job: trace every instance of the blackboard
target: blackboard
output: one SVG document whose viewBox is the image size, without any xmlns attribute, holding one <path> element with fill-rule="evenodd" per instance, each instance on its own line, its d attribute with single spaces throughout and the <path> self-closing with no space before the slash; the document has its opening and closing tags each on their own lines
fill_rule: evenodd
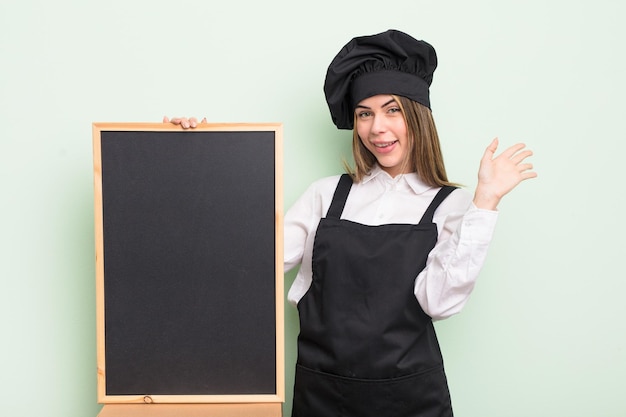
<svg viewBox="0 0 626 417">
<path fill-rule="evenodd" d="M 170 124 L 120 124 L 94 123 L 94 149 L 98 342 L 98 396 L 100 402 L 281 402 L 283 397 L 282 230 L 281 152 L 282 130 L 281 124 L 203 124 L 197 129 L 186 131 Z"/>
</svg>

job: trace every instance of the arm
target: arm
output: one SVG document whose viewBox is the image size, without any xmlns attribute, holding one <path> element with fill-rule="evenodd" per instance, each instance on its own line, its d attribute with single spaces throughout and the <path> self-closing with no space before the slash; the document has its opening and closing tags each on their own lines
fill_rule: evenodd
<svg viewBox="0 0 626 417">
<path fill-rule="evenodd" d="M 315 216 L 312 211 L 314 195 L 309 189 L 288 210 L 284 218 L 284 270 L 286 272 L 301 264 L 305 251 L 305 246 L 310 234 L 314 232 L 314 227 L 311 223 Z"/>
<path fill-rule="evenodd" d="M 491 241 L 498 215 L 497 211 L 485 210 L 475 207 L 469 200 L 472 196 L 468 193 L 464 193 L 470 207 L 464 211 L 454 211 L 437 220 L 438 227 L 440 231 L 437 244 L 429 254 L 426 266 L 416 279 L 414 291 L 416 297 L 424 311 L 435 320 L 445 319 L 460 312 L 468 300 L 487 255 L 488 248 Z M 462 192 L 457 191 L 448 198 Z"/>
<path fill-rule="evenodd" d="M 523 181 L 538 176 L 532 171 L 533 165 L 524 161 L 533 154 L 531 150 L 525 150 L 525 144 L 517 144 L 507 149 L 498 156 L 494 156 L 499 142 L 496 137 L 487 148 L 481 160 L 478 176 L 478 183 L 471 206 L 463 213 L 453 211 L 438 222 L 440 234 L 437 244 L 429 255 L 426 267 L 417 277 L 415 285 L 415 294 L 425 312 L 435 320 L 444 319 L 461 311 L 473 290 L 476 280 L 485 260 L 495 227 L 497 216 L 497 206 L 503 197 Z"/>
<path fill-rule="evenodd" d="M 308 290 L 312 281 L 312 254 L 317 226 L 323 214 L 327 211 L 333 193 L 340 176 L 323 178 L 311 184 L 287 212 L 284 219 L 285 238 L 284 243 L 284 270 L 288 271 L 299 265 L 298 273 L 288 292 L 288 301 L 295 306 Z"/>
</svg>

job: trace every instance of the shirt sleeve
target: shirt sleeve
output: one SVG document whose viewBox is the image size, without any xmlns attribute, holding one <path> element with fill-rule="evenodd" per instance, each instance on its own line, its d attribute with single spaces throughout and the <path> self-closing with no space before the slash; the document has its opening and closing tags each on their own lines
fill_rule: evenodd
<svg viewBox="0 0 626 417">
<path fill-rule="evenodd" d="M 323 178 L 313 183 L 290 208 L 287 212 L 284 219 L 284 267 L 285 273 L 299 266 L 298 274 L 288 292 L 288 299 L 291 304 L 295 305 L 309 288 L 312 281 L 312 250 L 317 227 L 322 216 L 328 209 L 332 197 L 332 193 L 338 182 L 339 176 Z"/>
<path fill-rule="evenodd" d="M 305 246 L 311 228 L 310 223 L 313 216 L 312 211 L 314 196 L 313 190 L 309 189 L 295 202 L 287 212 L 284 219 L 284 268 L 285 272 L 289 271 L 301 263 L 304 254 Z"/>
<path fill-rule="evenodd" d="M 415 296 L 425 312 L 435 320 L 445 319 L 460 312 L 466 303 L 474 287 L 477 278 L 486 258 L 498 215 L 497 211 L 479 209 L 470 201 L 469 192 L 457 191 L 450 195 L 448 205 L 445 200 L 438 210 L 445 214 L 435 214 L 434 220 L 438 226 L 439 235 L 437 243 L 428 256 L 426 267 L 418 276 L 415 283 Z"/>
<path fill-rule="evenodd" d="M 321 179 L 311 184 L 307 189 L 296 201 L 287 212 L 284 219 L 284 268 L 286 272 L 301 264 L 311 264 L 308 258 L 312 256 L 312 249 L 313 239 L 318 225 L 323 213 L 327 211 L 332 197 L 332 193 L 338 182 L 340 176 L 334 176 Z"/>
</svg>

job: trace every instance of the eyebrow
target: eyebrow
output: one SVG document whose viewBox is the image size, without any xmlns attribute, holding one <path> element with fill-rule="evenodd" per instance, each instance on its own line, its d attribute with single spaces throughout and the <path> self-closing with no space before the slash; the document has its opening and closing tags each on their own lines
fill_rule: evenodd
<svg viewBox="0 0 626 417">
<path fill-rule="evenodd" d="M 395 99 L 392 98 L 392 99 L 382 105 L 381 104 L 381 108 L 383 108 L 392 103 L 395 102 Z M 370 107 L 365 106 L 361 105 L 357 105 L 356 108 L 371 109 Z"/>
</svg>

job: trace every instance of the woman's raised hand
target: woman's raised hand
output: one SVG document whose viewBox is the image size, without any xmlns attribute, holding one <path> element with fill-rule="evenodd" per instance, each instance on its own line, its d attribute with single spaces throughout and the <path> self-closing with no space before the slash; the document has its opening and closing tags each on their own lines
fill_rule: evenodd
<svg viewBox="0 0 626 417">
<path fill-rule="evenodd" d="M 184 129 L 193 128 L 197 127 L 198 123 L 197 118 L 193 117 L 189 118 L 181 117 L 177 117 L 170 119 L 166 116 L 163 117 L 163 123 L 171 123 L 176 125 L 180 125 Z M 202 123 L 207 123 L 206 117 L 199 122 Z"/>
<path fill-rule="evenodd" d="M 478 182 L 474 197 L 474 204 L 479 208 L 495 210 L 502 197 L 508 193 L 520 183 L 525 180 L 537 177 L 537 173 L 533 171 L 533 164 L 526 162 L 527 158 L 533 155 L 532 151 L 527 149 L 525 144 L 521 143 L 511 146 L 496 157 L 495 154 L 499 143 L 496 137 L 487 148 L 481 160 L 478 175 Z"/>
</svg>

